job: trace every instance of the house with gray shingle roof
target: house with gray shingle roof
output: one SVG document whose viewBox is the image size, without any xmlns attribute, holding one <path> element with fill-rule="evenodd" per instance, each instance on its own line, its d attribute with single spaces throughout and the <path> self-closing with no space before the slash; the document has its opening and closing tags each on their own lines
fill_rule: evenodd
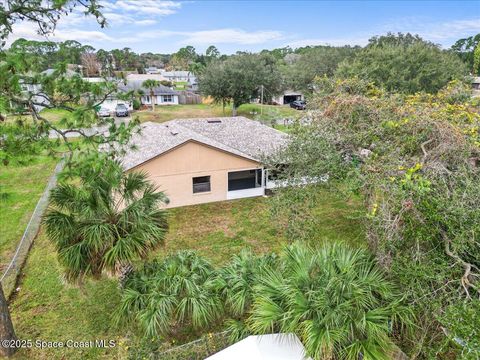
<svg viewBox="0 0 480 360">
<path fill-rule="evenodd" d="M 159 84 L 157 87 L 153 88 L 153 94 L 155 105 L 175 105 L 179 103 L 178 99 L 178 92 L 166 86 Z M 152 101 L 152 95 L 151 90 L 144 87 L 143 84 L 144 80 L 129 80 L 124 84 L 120 84 L 118 87 L 120 91 L 124 92 L 135 91 L 143 93 L 140 100 L 143 105 L 151 105 Z"/>
<path fill-rule="evenodd" d="M 288 144 L 288 135 L 255 121 L 242 117 L 222 117 L 216 118 L 178 119 L 162 123 L 147 122 L 141 125 L 142 131 L 132 137 L 132 148 L 122 157 L 121 162 L 125 171 L 142 171 L 148 174 L 149 179 L 158 186 L 159 190 L 164 191 L 170 200 L 169 207 L 175 207 L 217 201 L 264 195 L 271 182 L 267 181 L 268 171 L 264 166 L 264 159 L 274 155 Z"/>
</svg>

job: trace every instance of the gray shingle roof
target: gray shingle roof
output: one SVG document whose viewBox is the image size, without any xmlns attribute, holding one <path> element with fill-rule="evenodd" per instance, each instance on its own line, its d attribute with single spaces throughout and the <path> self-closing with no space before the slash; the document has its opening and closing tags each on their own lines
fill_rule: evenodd
<svg viewBox="0 0 480 360">
<path fill-rule="evenodd" d="M 121 84 L 117 87 L 122 91 L 128 92 L 129 91 L 142 89 L 146 95 L 150 95 L 150 90 L 144 87 L 143 86 L 143 80 L 130 80 L 125 84 Z M 154 88 L 154 95 L 175 95 L 178 93 L 174 90 L 173 90 L 166 86 L 160 84 L 160 85 Z"/>
<path fill-rule="evenodd" d="M 128 151 L 121 160 L 123 167 L 127 170 L 139 165 L 188 141 L 196 141 L 231 153 L 249 159 L 260 162 L 266 156 L 273 155 L 277 150 L 286 145 L 288 139 L 288 135 L 255 121 L 250 120 L 244 117 L 224 117 L 220 118 L 178 119 L 163 123 L 156 123 L 148 122 L 141 124 L 142 132 L 133 136 L 132 143 L 137 149 Z"/>
</svg>

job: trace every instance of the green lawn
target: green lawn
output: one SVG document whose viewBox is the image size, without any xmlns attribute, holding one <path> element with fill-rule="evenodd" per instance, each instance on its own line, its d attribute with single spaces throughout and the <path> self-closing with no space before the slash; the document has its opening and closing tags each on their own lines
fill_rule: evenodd
<svg viewBox="0 0 480 360">
<path fill-rule="evenodd" d="M 28 339 L 62 340 L 66 339 L 87 340 L 102 338 L 114 339 L 124 344 L 108 350 L 86 349 L 82 351 L 70 349 L 22 350 L 16 358 L 62 359 L 126 358 L 126 347 L 131 346 L 138 341 L 138 336 L 127 329 L 119 329 L 112 326 L 111 315 L 119 301 L 119 292 L 116 281 L 108 277 L 97 282 L 87 281 L 82 289 L 64 283 L 52 244 L 41 234 L 33 246 L 24 271 L 19 291 L 11 304 L 14 324 L 19 338 Z M 268 198 L 249 198 L 173 209 L 169 211 L 169 222 L 170 226 L 165 246 L 152 256 L 159 258 L 181 249 L 194 249 L 217 265 L 224 263 L 233 255 L 245 247 L 250 247 L 257 253 L 261 253 L 278 250 L 286 243 L 286 239 L 273 223 L 270 217 Z M 319 238 L 326 240 L 345 240 L 349 242 L 358 243 L 362 228 L 357 220 L 352 220 L 351 214 L 362 205 L 355 201 L 344 202 L 326 192 L 322 196 L 323 200 L 315 211 L 319 218 L 318 225 Z"/>
<path fill-rule="evenodd" d="M 59 123 L 62 119 L 71 117 L 71 113 L 69 111 L 61 109 L 45 109 L 40 112 L 40 115 L 44 117 L 48 120 L 55 124 Z M 6 121 L 12 123 L 18 120 L 21 120 L 25 122 L 29 122 L 33 121 L 32 116 L 28 114 L 21 115 L 9 115 Z"/>
<path fill-rule="evenodd" d="M 227 106 L 224 113 L 221 105 L 198 104 L 190 105 L 184 105 L 155 106 L 155 113 L 150 110 L 135 111 L 134 116 L 138 116 L 141 122 L 151 121 L 156 122 L 163 122 L 178 118 L 195 118 L 208 117 L 231 116 L 231 107 Z M 303 113 L 285 106 L 264 105 L 254 104 L 244 104 L 238 108 L 238 115 L 247 117 L 251 119 L 257 119 L 269 122 L 270 119 L 288 118 L 297 119 Z"/>
<path fill-rule="evenodd" d="M 175 82 L 174 84 L 175 90 L 186 90 L 188 86 L 187 87 L 188 83 L 189 82 L 183 81 L 178 81 L 180 82 Z"/>
<path fill-rule="evenodd" d="M 6 266 L 14 252 L 17 245 L 20 240 L 38 200 L 43 192 L 58 160 L 48 157 L 35 157 L 28 166 L 17 165 L 13 164 L 0 167 L 0 227 L 1 231 L 0 242 L 0 268 L 2 269 Z"/>
<path fill-rule="evenodd" d="M 160 257 L 184 249 L 196 249 L 202 255 L 208 258 L 215 264 L 219 265 L 229 260 L 232 255 L 238 253 L 243 247 L 249 247 L 256 253 L 261 253 L 278 250 L 286 241 L 283 235 L 278 232 L 271 222 L 266 199 L 262 198 L 251 198 L 238 200 L 218 202 L 179 208 L 170 210 L 169 219 L 170 229 L 167 237 L 165 247 L 155 256 Z"/>
<path fill-rule="evenodd" d="M 97 282 L 87 280 L 82 289 L 75 286 L 66 284 L 62 276 L 62 270 L 58 264 L 54 247 L 42 232 L 35 242 L 27 261 L 20 284 L 20 290 L 16 295 L 11 303 L 10 307 L 17 337 L 21 339 L 52 341 L 66 341 L 70 339 L 80 341 L 100 339 L 116 340 L 117 344 L 116 348 L 108 349 L 93 348 L 83 349 L 34 349 L 22 350 L 13 358 L 22 359 L 72 359 L 127 358 L 121 355 L 126 353 L 125 347 L 120 345 L 125 333 L 115 328 L 111 320 L 111 315 L 119 303 L 120 297 L 117 280 L 105 278 Z"/>
</svg>

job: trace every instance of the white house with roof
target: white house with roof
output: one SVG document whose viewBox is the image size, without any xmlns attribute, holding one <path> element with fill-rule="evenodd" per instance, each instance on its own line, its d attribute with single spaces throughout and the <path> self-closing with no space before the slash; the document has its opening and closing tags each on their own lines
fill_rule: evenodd
<svg viewBox="0 0 480 360">
<path fill-rule="evenodd" d="M 174 90 L 166 86 L 160 84 L 153 89 L 153 95 L 154 99 L 152 99 L 152 95 L 150 89 L 144 87 L 142 80 L 132 80 L 124 84 L 119 84 L 119 90 L 124 92 L 135 91 L 143 93 L 140 99 L 143 106 L 144 105 L 151 105 L 153 100 L 155 103 L 155 105 L 177 105 L 179 102 L 178 97 L 178 93 Z"/>
<path fill-rule="evenodd" d="M 264 159 L 274 155 L 288 144 L 288 135 L 255 121 L 242 117 L 179 119 L 163 123 L 143 122 L 141 134 L 134 135 L 131 143 L 135 148 L 128 150 L 121 160 L 124 171 L 142 171 L 148 174 L 148 178 L 158 186 L 159 190 L 164 191 L 170 200 L 169 207 L 174 207 L 248 197 L 263 196 L 268 188 L 275 187 L 274 183 L 267 181 L 268 175 Z"/>
<path fill-rule="evenodd" d="M 288 334 L 271 334 L 250 336 L 205 359 L 206 360 L 312 360 L 306 353 L 304 346 L 295 334 L 290 333 Z"/>
</svg>

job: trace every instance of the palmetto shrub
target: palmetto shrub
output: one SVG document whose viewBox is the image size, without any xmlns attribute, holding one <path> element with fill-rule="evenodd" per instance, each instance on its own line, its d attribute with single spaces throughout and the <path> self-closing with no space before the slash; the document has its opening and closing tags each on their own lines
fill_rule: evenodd
<svg viewBox="0 0 480 360">
<path fill-rule="evenodd" d="M 214 289 L 212 282 L 216 273 L 209 262 L 192 251 L 181 251 L 160 261 L 156 261 L 145 265 L 142 269 L 132 273 L 126 281 L 122 297 L 119 315 L 125 319 L 138 323 L 148 336 L 176 336 L 190 329 L 194 331 L 206 328 L 222 315 L 222 304 Z"/>
<path fill-rule="evenodd" d="M 255 294 L 251 315 L 247 321 L 248 327 L 253 333 L 295 333 L 300 338 L 306 349 L 308 355 L 315 359 L 386 359 L 394 344 L 392 339 L 395 329 L 410 322 L 410 312 L 401 304 L 402 298 L 395 287 L 385 276 L 367 252 L 362 249 L 354 250 L 342 244 L 327 244 L 316 251 L 302 243 L 295 243 L 285 249 L 279 258 L 278 266 L 271 268 L 263 274 L 255 288 Z"/>
<path fill-rule="evenodd" d="M 250 308 L 254 298 L 254 287 L 258 282 L 267 268 L 274 265 L 276 257 L 273 253 L 261 256 L 257 256 L 248 250 L 242 250 L 239 254 L 234 255 L 228 264 L 219 270 L 215 283 L 216 289 L 224 302 L 227 312 L 235 317 L 242 317 Z"/>
<path fill-rule="evenodd" d="M 99 277 L 104 269 L 114 273 L 122 266 L 130 264 L 136 260 L 146 258 L 150 251 L 163 244 L 167 228 L 166 213 L 162 207 L 169 199 L 147 180 L 146 174 L 140 172 L 124 173 L 118 163 L 107 160 L 99 166 L 83 169 L 77 183 L 62 183 L 51 191 L 49 209 L 44 218 L 47 234 L 57 248 L 59 261 L 65 267 L 65 274 L 68 280 L 78 280 L 85 276 Z"/>
</svg>

